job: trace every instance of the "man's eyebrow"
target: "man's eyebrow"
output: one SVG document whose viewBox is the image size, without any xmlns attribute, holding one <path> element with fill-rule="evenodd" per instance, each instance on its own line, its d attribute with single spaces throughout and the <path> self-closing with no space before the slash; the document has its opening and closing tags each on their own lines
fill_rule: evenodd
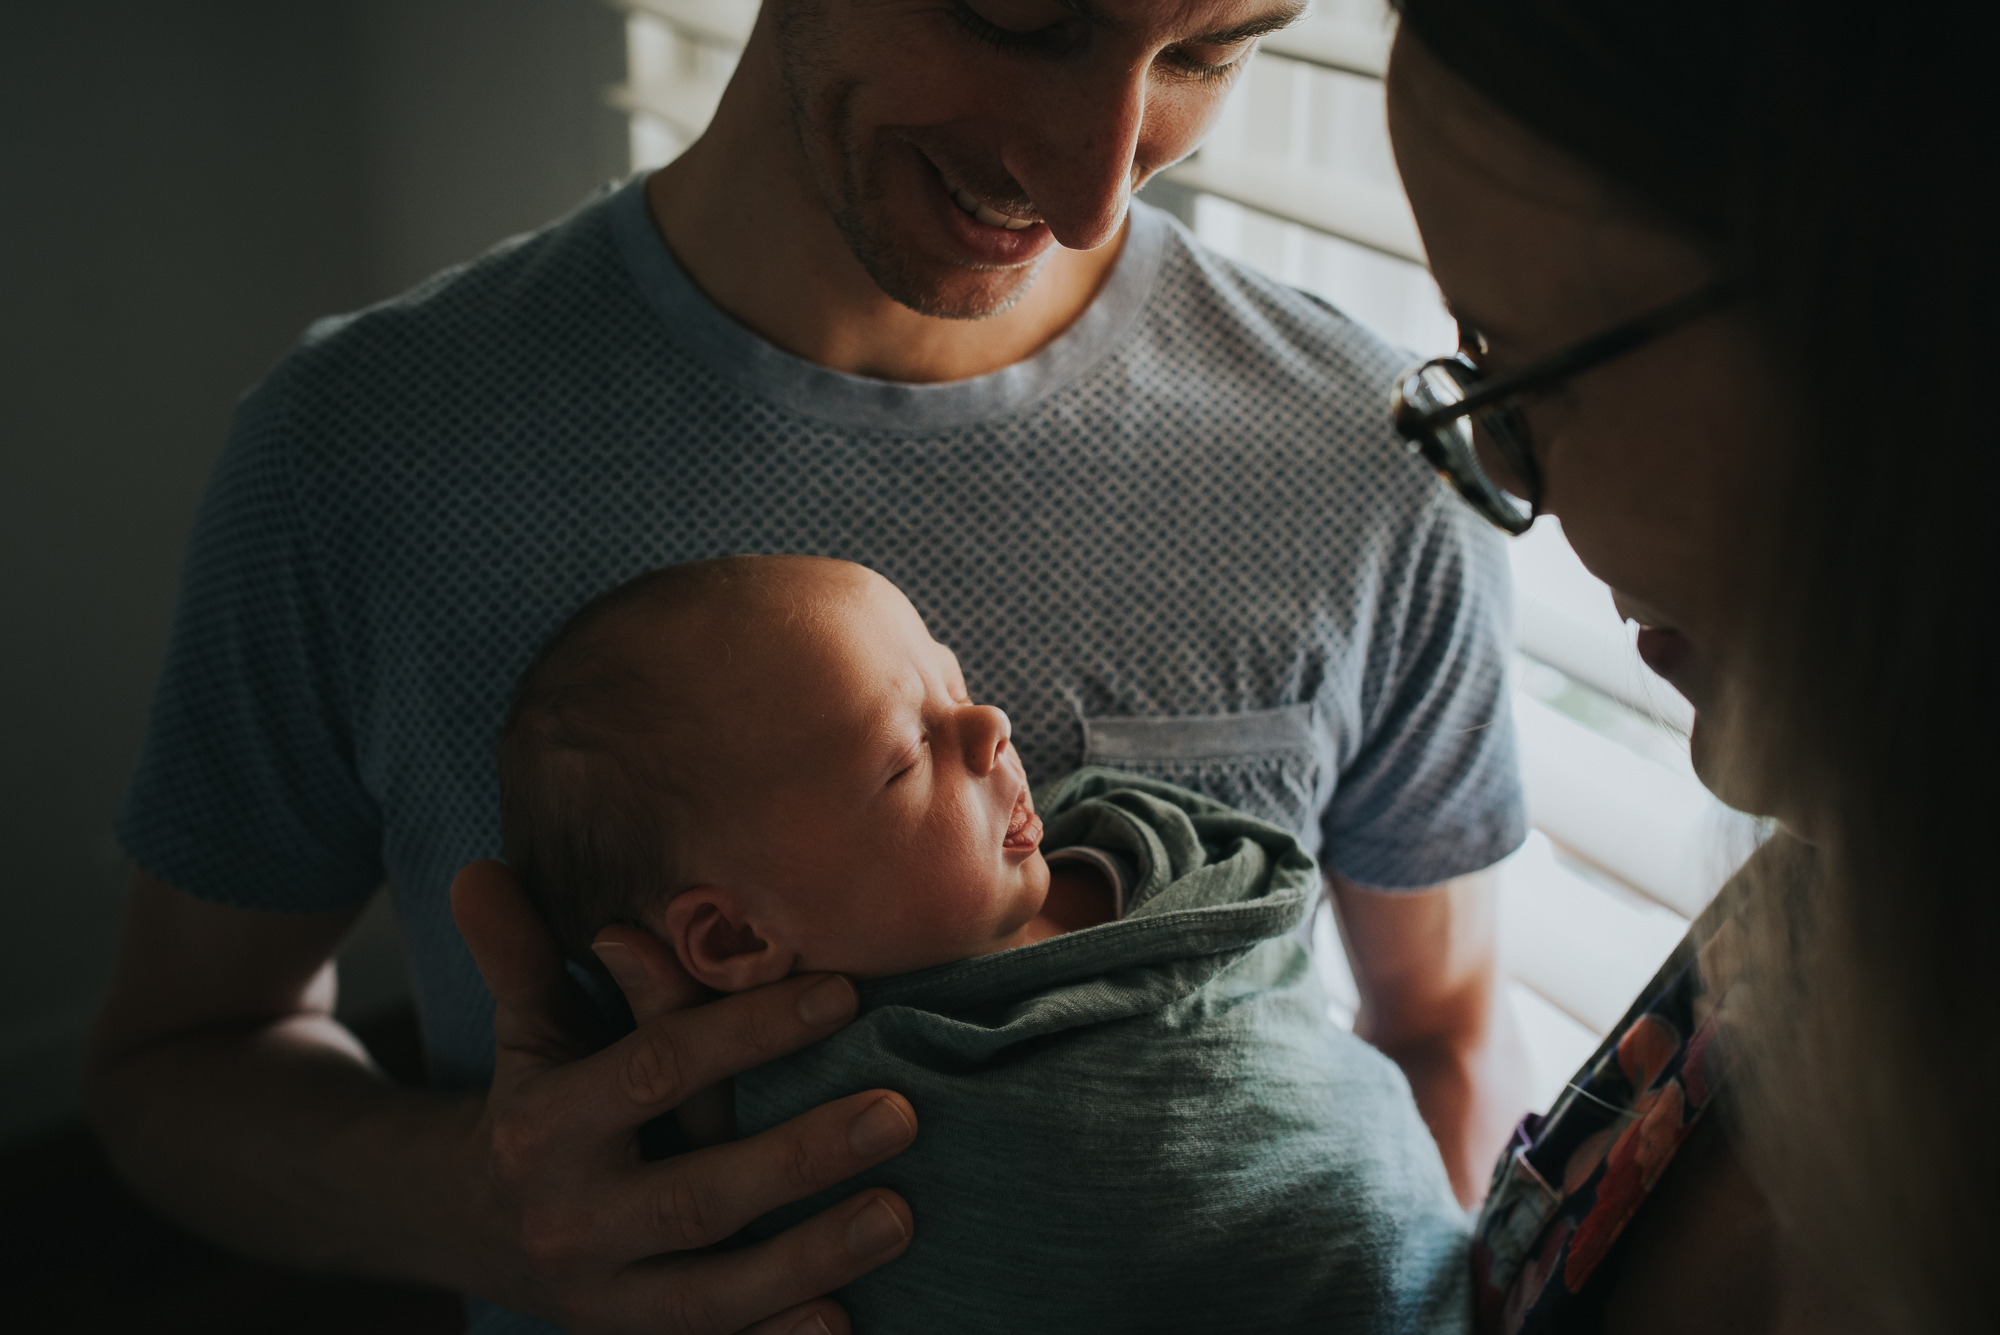
<svg viewBox="0 0 2000 1335">
<path fill-rule="evenodd" d="M 1230 45 L 1258 38 L 1291 26 L 1304 16 L 1308 7 L 1303 3 L 1297 3 L 1229 28 L 1181 39 L 1178 45 Z"/>
<path fill-rule="evenodd" d="M 1229 45 L 1257 38 L 1292 26 L 1308 12 L 1309 4 L 1304 0 L 1295 0 L 1262 16 L 1227 28 L 1180 39 L 1175 45 Z M 1116 22 L 1105 14 L 1090 0 L 1054 0 L 1060 5 L 1089 23 L 1111 25 Z"/>
</svg>

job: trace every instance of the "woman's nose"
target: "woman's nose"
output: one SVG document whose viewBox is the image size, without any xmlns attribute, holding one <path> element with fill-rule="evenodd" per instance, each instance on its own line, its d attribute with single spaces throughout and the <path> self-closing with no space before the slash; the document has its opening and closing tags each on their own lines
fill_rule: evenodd
<svg viewBox="0 0 2000 1335">
<path fill-rule="evenodd" d="M 976 775 L 983 776 L 989 773 L 999 764 L 1011 738 L 1011 723 L 1004 711 L 992 706 L 972 705 L 963 707 L 960 723 L 966 765 Z"/>
</svg>

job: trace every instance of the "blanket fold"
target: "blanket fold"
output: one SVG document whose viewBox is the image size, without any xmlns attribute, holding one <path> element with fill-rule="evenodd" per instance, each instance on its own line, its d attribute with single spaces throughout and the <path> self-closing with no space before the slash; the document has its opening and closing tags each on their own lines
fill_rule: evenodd
<svg viewBox="0 0 2000 1335">
<path fill-rule="evenodd" d="M 861 985 L 861 1016 L 840 1035 L 737 1078 L 738 1130 L 749 1136 L 830 1099 L 875 1087 L 898 1089 L 916 1108 L 921 1130 L 909 1151 L 848 1184 L 758 1220 L 751 1233 L 764 1237 L 869 1184 L 892 1186 L 912 1204 L 916 1230 L 906 1255 L 841 1292 L 862 1335 L 944 1331 L 1463 1331 L 1468 1323 L 1467 1225 L 1399 1070 L 1333 1022 L 1296 931 L 1321 893 L 1319 870 L 1288 833 L 1183 789 L 1116 771 L 1086 768 L 1040 794 L 1045 850 L 1081 844 L 1113 851 L 1136 872 L 1123 919 L 1025 947 Z"/>
</svg>

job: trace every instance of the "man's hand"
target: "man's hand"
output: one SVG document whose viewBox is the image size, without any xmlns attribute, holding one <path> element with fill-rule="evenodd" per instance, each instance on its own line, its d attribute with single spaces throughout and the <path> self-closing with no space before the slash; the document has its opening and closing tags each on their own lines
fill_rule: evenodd
<svg viewBox="0 0 2000 1335">
<path fill-rule="evenodd" d="M 1526 1050 L 1503 995 L 1497 956 L 1496 883 L 1491 873 L 1479 873 L 1419 891 L 1377 891 L 1328 875 L 1328 883 L 1361 1000 L 1354 1031 L 1396 1061 L 1408 1077 L 1420 1111 L 1438 1143 L 1457 1199 L 1468 1207 L 1484 1197 L 1495 1160 L 1530 1101 Z"/>
<path fill-rule="evenodd" d="M 844 1313 L 823 1295 L 902 1252 L 913 1230 L 908 1207 L 889 1191 L 864 1191 L 776 1238 L 737 1250 L 702 1250 L 768 1209 L 830 1187 L 907 1146 L 916 1118 L 902 1097 L 881 1090 L 836 1101 L 754 1138 L 651 1164 L 639 1160 L 634 1129 L 691 1091 L 836 1032 L 855 1010 L 852 986 L 835 976 L 803 977 L 686 1011 L 693 992 L 644 933 L 601 956 L 622 980 L 640 1026 L 603 1052 L 587 1053 L 580 1004 L 543 927 L 502 866 L 470 866 L 453 889 L 460 925 L 498 1001 L 496 1077 L 486 1097 L 399 1090 L 382 1079 L 354 1038 L 333 1019 L 333 952 L 359 912 L 284 914 L 232 908 L 193 898 L 142 874 L 135 876 L 111 987 L 99 1015 L 84 1068 L 85 1103 L 113 1161 L 144 1198 L 168 1216 L 228 1248 L 286 1266 L 393 1278 L 469 1291 L 568 1323 L 579 1332 L 836 1333 L 849 1329 Z"/>
<path fill-rule="evenodd" d="M 639 1157 L 639 1126 L 727 1077 L 829 1035 L 852 1018 L 857 1000 L 851 983 L 836 975 L 808 975 L 687 1010 L 704 995 L 659 943 L 641 932 L 613 929 L 599 939 L 599 952 L 631 1002 L 639 1028 L 602 1052 L 580 1054 L 576 1035 L 589 1032 L 554 946 L 504 866 L 486 861 L 464 869 L 453 888 L 454 915 L 496 1000 L 496 1070 L 475 1138 L 490 1184 L 489 1209 L 524 1264 L 492 1272 L 489 1295 L 511 1306 L 547 1315 L 578 1331 L 795 1331 L 846 1328 L 837 1305 L 817 1298 L 902 1252 L 912 1230 L 909 1208 L 891 1191 L 864 1192 L 771 1240 L 738 1249 L 703 1252 L 765 1212 L 836 1183 L 905 1149 L 915 1132 L 915 1115 L 901 1095 L 879 1090 L 838 1100 L 755 1137 L 646 1165 Z"/>
</svg>

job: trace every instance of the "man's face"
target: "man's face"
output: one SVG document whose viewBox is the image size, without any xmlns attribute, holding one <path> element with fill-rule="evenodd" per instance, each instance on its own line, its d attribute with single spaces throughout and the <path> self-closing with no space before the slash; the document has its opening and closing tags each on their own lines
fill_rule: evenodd
<svg viewBox="0 0 2000 1335">
<path fill-rule="evenodd" d="M 787 97 L 807 165 L 848 245 L 879 286 L 896 300 L 928 316 L 973 319 L 994 316 L 1016 303 L 1057 246 L 1090 250 L 1117 237 L 1132 190 L 1199 144 L 1260 35 L 1289 24 L 1303 9 L 1303 0 L 772 0 Z"/>
</svg>

